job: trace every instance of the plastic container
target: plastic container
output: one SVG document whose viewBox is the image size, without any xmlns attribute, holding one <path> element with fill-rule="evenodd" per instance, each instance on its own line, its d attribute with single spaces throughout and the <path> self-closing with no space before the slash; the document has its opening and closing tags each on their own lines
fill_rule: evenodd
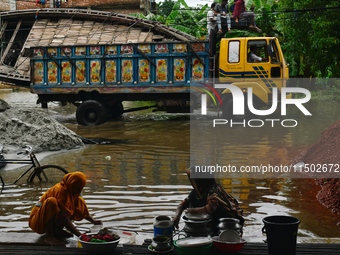
<svg viewBox="0 0 340 255">
<path fill-rule="evenodd" d="M 158 236 L 162 236 L 171 237 L 173 234 L 173 223 L 170 216 L 156 216 L 154 220 L 154 237 Z"/>
<path fill-rule="evenodd" d="M 262 230 L 266 234 L 267 238 L 268 250 L 270 255 L 295 255 L 296 253 L 297 234 L 300 221 L 296 218 L 289 216 L 283 216 L 277 215 L 279 216 L 268 216 L 263 219 L 264 226 Z"/>
</svg>

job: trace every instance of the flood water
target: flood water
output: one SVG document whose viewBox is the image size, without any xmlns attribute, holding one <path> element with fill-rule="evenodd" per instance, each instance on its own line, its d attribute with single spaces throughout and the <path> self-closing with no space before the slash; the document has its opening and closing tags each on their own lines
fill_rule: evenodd
<svg viewBox="0 0 340 255">
<path fill-rule="evenodd" d="M 158 112 L 142 111 L 125 114 L 121 120 L 93 127 L 77 126 L 75 119 L 75 107 L 60 107 L 56 104 L 49 104 L 49 110 L 44 110 L 35 104 L 37 97 L 27 92 L 0 91 L 0 98 L 12 105 L 44 111 L 78 134 L 87 138 L 109 140 L 106 144 L 88 145 L 81 149 L 53 155 L 43 159 L 42 163 L 58 164 L 70 171 L 83 171 L 90 181 L 84 190 L 83 195 L 93 216 L 103 221 L 105 226 L 120 229 L 135 231 L 143 238 L 153 236 L 153 218 L 160 215 L 173 216 L 177 205 L 190 191 L 191 187 L 187 177 L 184 173 L 190 162 L 190 118 L 184 114 L 166 114 Z M 269 215 L 291 215 L 301 220 L 298 242 L 318 240 L 338 242 L 340 237 L 340 218 L 318 203 L 315 197 L 319 188 L 310 179 L 296 179 L 268 178 L 264 177 L 255 178 L 224 178 L 219 180 L 230 193 L 239 200 L 245 216 L 244 238 L 249 241 L 260 241 L 264 240 L 261 230 L 263 225 L 262 219 Z M 260 164 L 266 162 L 281 164 L 287 164 L 303 150 L 315 142 L 321 135 L 322 131 L 339 118 L 340 103 L 327 101 L 316 102 L 307 107 L 314 114 L 312 118 L 299 117 L 299 125 L 294 128 L 263 128 L 254 130 L 241 128 L 235 129 L 226 129 L 226 135 L 230 136 L 229 144 L 223 148 L 227 161 L 245 164 Z M 7 185 L 0 195 L 0 232 L 29 232 L 27 221 L 32 206 L 48 187 L 40 186 L 30 186 L 23 182 L 16 185 Z M 11 183 L 23 169 L 13 169 L 0 172 L 6 183 Z M 83 229 L 92 226 L 85 221 L 75 223 Z"/>
</svg>

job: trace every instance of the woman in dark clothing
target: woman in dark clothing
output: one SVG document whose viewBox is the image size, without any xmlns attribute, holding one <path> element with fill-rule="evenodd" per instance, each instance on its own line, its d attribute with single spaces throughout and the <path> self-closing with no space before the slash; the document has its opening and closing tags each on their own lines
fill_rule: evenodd
<svg viewBox="0 0 340 255">
<path fill-rule="evenodd" d="M 193 187 L 193 189 L 190 193 L 188 197 L 186 198 L 178 205 L 174 219 L 174 225 L 177 229 L 183 211 L 187 209 L 187 213 L 198 214 L 208 214 L 212 217 L 212 222 L 213 232 L 216 233 L 218 229 L 217 228 L 218 223 L 220 218 L 235 218 L 239 220 L 242 227 L 244 223 L 243 210 L 239 206 L 238 201 L 224 190 L 222 186 L 216 182 L 215 178 L 191 178 L 189 173 L 193 170 L 189 168 L 187 171 L 188 176 Z"/>
</svg>

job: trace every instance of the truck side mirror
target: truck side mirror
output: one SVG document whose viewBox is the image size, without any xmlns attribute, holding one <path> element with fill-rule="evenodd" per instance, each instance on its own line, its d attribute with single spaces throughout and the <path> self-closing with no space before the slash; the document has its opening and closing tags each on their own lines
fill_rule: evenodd
<svg viewBox="0 0 340 255">
<path fill-rule="evenodd" d="M 272 45 L 267 45 L 267 48 L 268 56 L 272 57 L 275 56 L 273 49 L 271 46 Z"/>
</svg>

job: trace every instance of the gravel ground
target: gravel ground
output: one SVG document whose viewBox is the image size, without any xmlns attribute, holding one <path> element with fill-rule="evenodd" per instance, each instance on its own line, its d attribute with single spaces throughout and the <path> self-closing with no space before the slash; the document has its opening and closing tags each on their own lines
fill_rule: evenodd
<svg viewBox="0 0 340 255">
<path fill-rule="evenodd" d="M 4 155 L 18 152 L 23 147 L 27 145 L 32 146 L 35 153 L 40 152 L 48 152 L 75 149 L 85 147 L 82 138 L 73 131 L 68 129 L 57 121 L 41 112 L 37 112 L 26 109 L 10 107 L 5 101 L 0 100 L 0 143 L 3 147 L 3 151 Z"/>
</svg>

